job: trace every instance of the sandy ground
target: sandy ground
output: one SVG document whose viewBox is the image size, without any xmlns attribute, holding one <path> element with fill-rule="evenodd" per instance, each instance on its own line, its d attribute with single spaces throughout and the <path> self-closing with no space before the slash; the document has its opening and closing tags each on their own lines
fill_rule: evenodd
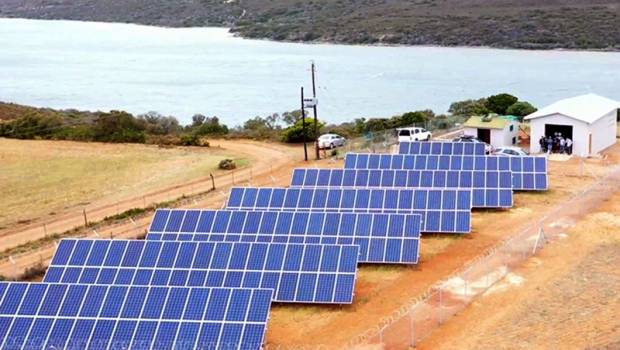
<svg viewBox="0 0 620 350">
<path fill-rule="evenodd" d="M 616 193 L 610 200 L 568 230 L 565 237 L 546 246 L 539 255 L 528 260 L 524 266 L 515 270 L 460 314 L 448 322 L 420 345 L 419 349 L 620 349 L 620 269 L 620 193 Z"/>
<path fill-rule="evenodd" d="M 354 303 L 346 306 L 275 305 L 272 309 L 267 336 L 267 348 L 297 348 L 301 346 L 331 348 L 341 348 L 354 338 L 376 326 L 404 305 L 409 305 L 435 283 L 445 278 L 485 250 L 520 231 L 523 227 L 536 222 L 556 205 L 562 202 L 609 170 L 609 164 L 620 161 L 620 146 L 615 146 L 606 160 L 594 159 L 583 162 L 577 159 L 550 162 L 550 177 L 551 189 L 544 193 L 518 193 L 515 198 L 515 208 L 503 211 L 486 210 L 474 212 L 473 231 L 471 235 L 464 236 L 448 235 L 427 235 L 422 239 L 421 262 L 417 267 L 389 266 L 360 266 Z M 268 170 L 255 173 L 251 185 L 288 185 L 292 168 L 304 163 L 292 161 L 295 157 L 286 152 L 270 158 L 275 151 L 257 150 L 264 155 L 266 164 L 274 165 Z M 227 195 L 225 185 L 222 190 L 209 195 L 188 206 L 199 208 L 216 208 L 222 205 Z M 119 227 L 110 227 L 99 233 L 103 238 L 111 232 L 117 237 L 131 237 L 137 233 L 130 224 Z M 342 166 L 342 162 L 321 161 L 307 166 L 331 167 Z M 30 255 L 23 266 L 39 259 L 39 255 Z M 12 265 L 0 263 L 0 272 L 9 270 Z M 42 260 L 51 255 L 54 247 L 50 247 L 47 252 L 41 254 Z M 150 222 L 150 217 L 135 223 L 144 227 Z M 127 233 L 118 235 L 118 231 Z M 257 148 L 261 145 L 252 145 Z"/>
<path fill-rule="evenodd" d="M 59 193 L 36 194 L 35 198 L 28 196 L 18 199 L 3 201 L 3 205 L 16 212 L 11 202 L 16 201 L 15 207 L 26 205 L 33 208 L 33 212 L 50 210 L 46 198 L 51 197 L 56 201 L 66 193 L 73 197 L 85 191 L 95 192 L 87 196 L 91 201 L 81 200 L 77 197 L 67 203 L 62 210 L 46 215 L 36 216 L 25 223 L 15 224 L 0 230 L 0 250 L 16 246 L 43 237 L 48 234 L 61 233 L 84 224 L 83 209 L 90 223 L 130 209 L 145 207 L 153 203 L 159 203 L 175 199 L 188 194 L 204 192 L 211 188 L 211 180 L 207 174 L 213 172 L 216 177 L 216 185 L 223 190 L 237 179 L 250 176 L 259 176 L 289 164 L 294 159 L 300 156 L 299 147 L 248 141 L 213 140 L 211 150 L 181 148 L 172 150 L 140 145 L 109 145 L 67 142 L 62 142 L 53 153 L 57 155 L 59 147 L 79 148 L 67 153 L 78 152 L 80 159 L 87 158 L 89 151 L 95 160 L 101 158 L 95 154 L 100 150 L 112 153 L 104 157 L 112 164 L 120 163 L 115 157 L 123 158 L 142 157 L 143 152 L 148 160 L 143 162 L 139 171 L 131 170 L 132 177 L 128 178 L 116 174 L 114 166 L 106 171 L 107 176 L 120 176 L 128 184 L 120 185 L 114 181 L 103 178 L 88 182 L 88 187 L 79 186 L 83 179 L 98 175 L 98 171 L 88 169 L 78 172 L 77 184 L 73 188 L 66 178 L 49 190 Z M 234 172 L 212 171 L 218 160 L 230 154 L 251 164 Z M 167 181 L 146 181 L 144 187 L 156 187 L 150 192 L 141 189 L 139 177 L 143 175 L 149 179 L 154 176 Z M 88 188 L 103 182 L 105 189 L 100 192 Z M 40 145 L 35 141 L 16 141 L 20 142 L 33 142 L 31 147 L 45 147 L 45 144 Z M 2 185 L 2 191 L 14 193 L 15 189 Z M 68 161 L 56 161 L 63 164 L 63 169 L 71 168 Z M 159 176 L 159 172 L 166 172 L 167 176 Z M 44 187 L 44 184 L 36 184 L 35 187 Z M 130 155 L 122 155 L 127 149 Z M 168 160 L 165 156 L 173 151 Z M 15 181 L 15 177 L 6 175 Z M 37 209 L 40 204 L 44 209 Z M 165 171 L 159 168 L 170 168 Z M 124 231 L 118 228 L 116 232 Z"/>
</svg>

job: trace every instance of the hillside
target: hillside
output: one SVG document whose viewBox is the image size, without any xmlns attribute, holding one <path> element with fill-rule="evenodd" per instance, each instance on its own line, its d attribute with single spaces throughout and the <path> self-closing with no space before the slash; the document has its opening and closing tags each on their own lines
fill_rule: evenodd
<svg viewBox="0 0 620 350">
<path fill-rule="evenodd" d="M 0 16 L 15 17 L 125 22 L 165 26 L 227 26 L 243 37 L 291 41 L 324 41 L 344 43 L 503 47 L 537 49 L 554 49 L 558 48 L 620 50 L 620 0 L 550 0 L 546 1 L 526 0 L 327 0 L 318 1 L 278 0 L 269 1 L 259 0 L 187 0 L 181 1 L 157 0 L 4 0 L 0 4 Z"/>
</svg>

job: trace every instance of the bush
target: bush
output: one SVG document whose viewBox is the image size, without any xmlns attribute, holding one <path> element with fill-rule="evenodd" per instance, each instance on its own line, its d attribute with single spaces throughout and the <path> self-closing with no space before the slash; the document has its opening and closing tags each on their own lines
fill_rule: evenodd
<svg viewBox="0 0 620 350">
<path fill-rule="evenodd" d="M 34 112 L 23 117 L 4 123 L 0 123 L 0 136 L 22 139 L 31 139 L 37 137 L 47 138 L 59 129 L 63 127 L 63 121 L 61 117 L 45 115 Z"/>
<path fill-rule="evenodd" d="M 306 131 L 304 136 L 303 127 L 303 122 L 301 119 L 292 126 L 284 130 L 282 137 L 282 142 L 292 143 L 296 143 L 306 141 L 314 141 L 314 119 L 310 118 L 306 120 Z M 321 129 L 325 125 L 319 121 L 317 127 L 317 133 L 321 133 Z"/>
<path fill-rule="evenodd" d="M 236 169 L 236 163 L 231 159 L 225 159 L 221 161 L 220 160 L 219 166 L 218 164 L 219 169 L 226 170 L 231 170 Z"/>
<path fill-rule="evenodd" d="M 208 135 L 223 135 L 228 134 L 229 130 L 227 126 L 223 124 L 220 124 L 219 118 L 215 117 L 206 118 L 201 124 L 194 128 L 194 133 L 199 136 Z"/>
</svg>

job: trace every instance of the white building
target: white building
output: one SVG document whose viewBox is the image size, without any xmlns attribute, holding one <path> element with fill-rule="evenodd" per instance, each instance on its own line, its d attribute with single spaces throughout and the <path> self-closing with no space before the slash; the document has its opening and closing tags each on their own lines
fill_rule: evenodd
<svg viewBox="0 0 620 350">
<path fill-rule="evenodd" d="M 524 119 L 530 121 L 531 137 L 530 153 L 536 153 L 540 151 L 539 139 L 543 136 L 550 136 L 559 131 L 563 137 L 570 137 L 573 141 L 573 154 L 580 156 L 586 156 L 600 152 L 616 143 L 617 125 L 620 114 L 620 102 L 594 94 L 587 94 L 558 101 L 529 115 Z"/>
<path fill-rule="evenodd" d="M 491 145 L 495 148 L 505 146 L 516 145 L 519 141 L 519 122 L 516 117 L 508 116 L 494 116 L 491 118 L 487 117 L 473 116 L 464 123 L 464 135 L 476 137 L 485 142 Z"/>
</svg>

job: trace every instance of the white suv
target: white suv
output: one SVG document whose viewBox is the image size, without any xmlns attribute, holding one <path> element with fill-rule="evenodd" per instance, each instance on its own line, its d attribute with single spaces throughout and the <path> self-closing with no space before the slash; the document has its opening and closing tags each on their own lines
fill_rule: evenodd
<svg viewBox="0 0 620 350">
<path fill-rule="evenodd" d="M 422 141 L 429 141 L 432 137 L 432 133 L 423 128 L 415 127 L 410 127 L 406 128 L 397 128 L 398 134 L 398 142 Z"/>
</svg>

